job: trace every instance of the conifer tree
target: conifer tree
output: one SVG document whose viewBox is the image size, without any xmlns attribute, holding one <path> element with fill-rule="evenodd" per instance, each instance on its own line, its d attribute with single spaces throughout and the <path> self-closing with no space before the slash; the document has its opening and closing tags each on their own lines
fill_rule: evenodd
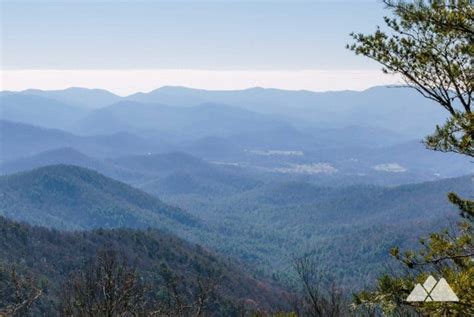
<svg viewBox="0 0 474 317">
<path fill-rule="evenodd" d="M 358 54 L 373 59 L 383 66 L 383 72 L 400 75 L 408 87 L 416 90 L 423 96 L 434 101 L 446 110 L 449 117 L 443 125 L 436 126 L 435 131 L 424 139 L 426 147 L 435 151 L 452 152 L 474 158 L 474 115 L 471 110 L 473 101 L 474 11 L 471 1 L 466 0 L 400 1 L 385 0 L 384 2 L 393 15 L 384 18 L 388 31 L 382 31 L 379 27 L 372 35 L 352 34 L 354 41 L 348 48 Z M 474 314 L 474 256 L 473 233 L 474 203 L 469 197 L 461 198 L 455 193 L 448 193 L 448 200 L 459 208 L 462 218 L 456 229 L 431 234 L 429 238 L 420 240 L 421 248 L 415 251 L 400 252 L 398 248 L 391 249 L 391 255 L 401 262 L 406 269 L 403 274 L 385 275 L 379 278 L 375 290 L 365 291 L 355 296 L 354 308 L 369 311 L 404 314 L 419 313 L 435 316 L 456 315 L 465 316 Z M 429 274 L 445 278 L 459 296 L 460 302 L 411 303 L 404 301 L 416 283 L 423 283 Z"/>
</svg>

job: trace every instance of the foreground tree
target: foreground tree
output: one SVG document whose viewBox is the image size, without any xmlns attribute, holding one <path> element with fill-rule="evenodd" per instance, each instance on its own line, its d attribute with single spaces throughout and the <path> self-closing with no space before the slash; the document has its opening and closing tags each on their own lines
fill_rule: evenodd
<svg viewBox="0 0 474 317">
<path fill-rule="evenodd" d="M 195 277 L 194 282 L 179 276 L 175 273 L 166 265 L 162 264 L 160 268 L 160 272 L 163 279 L 164 287 L 161 291 L 158 301 L 160 305 L 154 305 L 155 309 L 150 314 L 150 316 L 201 316 L 210 315 L 213 307 L 213 303 L 216 299 L 215 292 L 220 277 L 219 273 L 209 268 L 198 268 L 199 274 Z"/>
<path fill-rule="evenodd" d="M 426 137 L 424 141 L 427 148 L 438 151 L 459 153 L 474 158 L 474 115 L 471 111 L 473 96 L 474 16 L 474 9 L 470 0 L 436 1 L 393 1 L 385 0 L 386 7 L 393 13 L 393 17 L 384 17 L 389 31 L 385 32 L 379 29 L 372 35 L 352 34 L 355 43 L 347 47 L 356 53 L 368 57 L 382 64 L 384 73 L 400 74 L 408 87 L 416 90 L 425 97 L 434 101 L 446 110 L 449 116 L 444 125 L 437 126 L 433 134 Z M 473 230 L 474 204 L 472 200 L 460 197 L 455 193 L 448 193 L 448 199 L 458 207 L 463 218 L 456 229 L 431 234 L 429 238 L 421 241 L 422 247 L 419 251 L 408 251 L 403 254 L 396 248 L 390 253 L 406 267 L 406 273 L 398 277 L 386 275 L 380 278 L 376 290 L 371 292 L 364 292 L 356 296 L 355 305 L 369 307 L 373 311 L 383 311 L 393 313 L 422 313 L 432 315 L 474 315 L 474 261 Z M 427 303 L 419 304 L 407 303 L 405 299 L 417 281 L 423 283 L 428 273 L 445 277 L 460 299 L 460 303 Z"/>
<path fill-rule="evenodd" d="M 129 265 L 125 256 L 112 249 L 103 249 L 81 269 L 72 273 L 69 279 L 62 288 L 62 296 L 60 302 L 61 313 L 65 316 L 81 316 L 88 317 L 99 316 L 103 317 L 122 316 L 199 316 L 210 315 L 217 308 L 213 306 L 216 299 L 214 292 L 221 276 L 216 271 L 208 268 L 198 268 L 198 273 L 194 278 L 183 276 L 179 276 L 163 263 L 159 270 L 160 280 L 151 280 L 140 274 L 133 266 Z"/>
<path fill-rule="evenodd" d="M 295 277 L 289 279 L 292 285 L 288 285 L 288 288 L 293 290 L 290 300 L 292 304 L 295 314 L 299 316 L 324 317 L 350 316 L 350 312 L 348 309 L 348 302 L 341 289 L 337 288 L 333 281 L 327 275 L 318 270 L 318 262 L 313 253 L 309 253 L 299 257 L 293 257 L 292 265 Z"/>
<path fill-rule="evenodd" d="M 80 271 L 73 273 L 63 289 L 63 296 L 61 300 L 61 305 L 62 311 L 65 316 L 102 316 L 106 317 L 121 316 L 134 316 L 143 315 L 145 308 L 145 296 L 146 288 L 140 280 L 135 268 L 129 266 L 124 257 L 120 257 L 115 250 L 105 250 L 100 252 L 96 258 L 91 261 Z"/>
<path fill-rule="evenodd" d="M 42 290 L 36 286 L 35 280 L 30 276 L 19 274 L 14 267 L 6 267 L 0 264 L 0 316 L 22 316 L 29 310 L 33 303 L 39 299 L 42 294 Z"/>
<path fill-rule="evenodd" d="M 357 54 L 367 56 L 383 65 L 383 72 L 401 75 L 407 86 L 416 90 L 425 97 L 436 102 L 446 110 L 450 117 L 444 126 L 438 127 L 433 135 L 426 138 L 425 143 L 430 149 L 448 152 L 455 152 L 474 157 L 473 139 L 474 135 L 473 122 L 474 118 L 471 112 L 473 87 L 473 79 L 472 60 L 474 53 L 473 41 L 474 37 L 474 10 L 470 2 L 466 0 L 452 1 L 444 1 L 423 2 L 384 1 L 395 17 L 385 17 L 385 22 L 390 32 L 386 33 L 379 29 L 372 35 L 352 34 L 355 43 L 347 47 Z"/>
</svg>

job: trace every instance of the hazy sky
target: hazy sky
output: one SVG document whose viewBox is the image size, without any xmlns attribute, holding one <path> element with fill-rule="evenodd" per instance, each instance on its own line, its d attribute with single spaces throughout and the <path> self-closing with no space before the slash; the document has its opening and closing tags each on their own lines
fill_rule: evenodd
<svg viewBox="0 0 474 317">
<path fill-rule="evenodd" d="M 394 78 L 385 78 L 378 72 L 379 66 L 362 57 L 357 57 L 343 47 L 351 40 L 348 34 L 352 31 L 370 32 L 383 22 L 382 17 L 386 13 L 381 1 L 206 1 L 31 1 L 2 1 L 1 62 L 3 89 L 14 90 L 31 87 L 48 89 L 94 85 L 121 93 L 152 89 L 162 85 L 184 85 L 202 88 L 226 89 L 250 87 L 255 85 L 294 89 L 326 90 L 331 89 L 360 89 L 377 84 L 392 82 Z M 132 81 L 127 85 L 127 77 Z"/>
</svg>

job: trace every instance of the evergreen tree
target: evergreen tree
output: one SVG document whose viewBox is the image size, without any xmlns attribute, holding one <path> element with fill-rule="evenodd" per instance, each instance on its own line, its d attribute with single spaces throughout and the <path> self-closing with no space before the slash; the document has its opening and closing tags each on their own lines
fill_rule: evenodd
<svg viewBox="0 0 474 317">
<path fill-rule="evenodd" d="M 394 14 L 384 19 L 389 31 L 385 32 L 378 28 L 373 35 L 351 34 L 355 42 L 347 47 L 357 54 L 366 56 L 382 64 L 384 73 L 400 74 L 407 86 L 416 90 L 425 97 L 434 101 L 446 110 L 450 117 L 443 125 L 437 126 L 433 134 L 426 137 L 424 141 L 427 148 L 438 151 L 459 153 L 474 158 L 474 115 L 471 111 L 473 98 L 474 10 L 471 1 L 463 0 L 440 1 L 397 1 L 385 0 L 386 7 Z M 474 314 L 474 260 L 473 231 L 474 201 L 460 197 L 454 193 L 448 193 L 448 199 L 459 208 L 463 218 L 456 229 L 431 234 L 429 238 L 421 241 L 421 248 L 416 251 L 408 251 L 401 253 L 397 247 L 390 252 L 407 269 L 401 274 L 388 274 L 379 278 L 376 290 L 362 292 L 355 296 L 354 307 L 368 311 L 404 314 L 427 314 L 431 316 L 457 315 L 462 316 Z M 405 299 L 416 283 L 423 283 L 429 274 L 445 278 L 460 298 L 459 302 L 408 303 Z"/>
</svg>

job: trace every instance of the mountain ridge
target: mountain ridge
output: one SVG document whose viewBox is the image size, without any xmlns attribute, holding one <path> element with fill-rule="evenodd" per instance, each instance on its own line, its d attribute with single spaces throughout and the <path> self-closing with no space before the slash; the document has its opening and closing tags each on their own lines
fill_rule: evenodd
<svg viewBox="0 0 474 317">
<path fill-rule="evenodd" d="M 101 227 L 108 228 L 115 228 L 125 226 L 133 228 L 142 228 L 153 227 L 165 229 L 183 229 L 202 225 L 199 220 L 178 208 L 167 205 L 157 198 L 121 182 L 109 178 L 89 169 L 68 165 L 52 165 L 14 174 L 0 176 L 0 212 L 4 215 L 15 220 L 66 230 L 88 229 Z"/>
</svg>

